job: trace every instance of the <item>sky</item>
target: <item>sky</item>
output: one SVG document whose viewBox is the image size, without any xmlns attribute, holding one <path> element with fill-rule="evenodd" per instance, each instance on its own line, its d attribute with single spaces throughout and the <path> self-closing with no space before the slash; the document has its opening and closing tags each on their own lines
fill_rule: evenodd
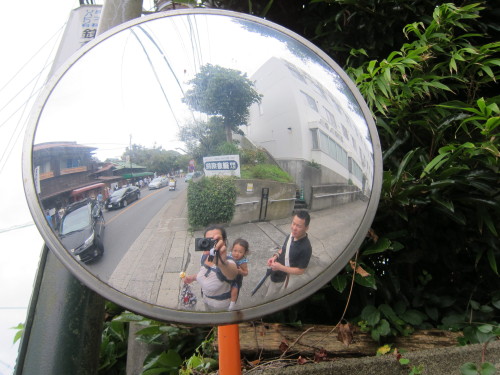
<svg viewBox="0 0 500 375">
<path fill-rule="evenodd" d="M 72 0 L 52 0 L 48 3 L 37 0 L 24 0 L 21 7 L 19 2 L 6 2 L 2 4 L 4 17 L 0 25 L 0 48 L 2 52 L 0 63 L 0 213 L 0 244 L 4 255 L 0 264 L 0 375 L 13 374 L 19 344 L 14 345 L 13 340 L 16 330 L 11 329 L 20 323 L 24 322 L 43 243 L 29 211 L 24 194 L 21 169 L 22 147 L 27 120 L 33 104 L 33 99 L 46 79 L 71 10 L 79 6 L 79 2 Z M 152 1 L 144 0 L 144 8 L 151 9 Z"/>
</svg>

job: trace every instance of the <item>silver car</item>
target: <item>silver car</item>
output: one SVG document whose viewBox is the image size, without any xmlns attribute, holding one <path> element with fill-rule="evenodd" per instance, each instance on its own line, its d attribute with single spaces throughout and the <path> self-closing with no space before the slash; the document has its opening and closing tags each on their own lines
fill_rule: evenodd
<svg viewBox="0 0 500 375">
<path fill-rule="evenodd" d="M 149 190 L 158 189 L 167 186 L 168 182 L 169 181 L 165 178 L 161 177 L 158 177 L 156 178 L 150 182 L 148 186 Z"/>
</svg>

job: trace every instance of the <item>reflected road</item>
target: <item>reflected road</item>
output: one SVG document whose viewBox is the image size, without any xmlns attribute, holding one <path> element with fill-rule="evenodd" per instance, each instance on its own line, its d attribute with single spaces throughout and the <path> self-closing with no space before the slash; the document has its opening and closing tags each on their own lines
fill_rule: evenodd
<svg viewBox="0 0 500 375">
<path fill-rule="evenodd" d="M 188 185 L 180 178 L 177 182 L 177 189 L 174 191 L 169 191 L 167 187 L 157 190 L 149 190 L 145 188 L 141 190 L 141 196 L 138 201 L 133 202 L 124 208 L 110 211 L 104 210 L 104 216 L 106 223 L 104 246 L 104 254 L 102 258 L 93 263 L 85 265 L 95 276 L 104 281 L 107 281 L 123 257 L 134 242 L 140 235 L 146 226 L 151 220 L 168 201 L 176 198 Z"/>
</svg>

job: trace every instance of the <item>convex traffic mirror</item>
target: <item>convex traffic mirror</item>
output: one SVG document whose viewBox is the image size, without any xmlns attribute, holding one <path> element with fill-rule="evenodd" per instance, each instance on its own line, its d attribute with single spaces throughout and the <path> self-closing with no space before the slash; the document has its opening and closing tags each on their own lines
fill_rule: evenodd
<svg viewBox="0 0 500 375">
<path fill-rule="evenodd" d="M 47 245 L 78 279 L 106 298 L 143 315 L 163 320 L 199 324 L 221 324 L 253 319 L 283 309 L 313 293 L 330 280 L 347 264 L 367 233 L 378 203 L 381 181 L 381 149 L 371 115 L 356 88 L 338 65 L 312 44 L 278 25 L 247 15 L 217 10 L 191 10 L 160 13 L 129 22 L 99 37 L 76 54 L 47 84 L 33 111 L 24 149 L 23 171 L 29 206 Z M 236 247 L 250 250 L 242 255 L 234 254 L 241 278 L 230 309 L 226 303 L 229 281 L 220 270 L 233 262 L 215 252 L 215 261 L 206 263 L 211 251 L 195 251 L 197 240 L 205 237 L 204 228 L 191 225 L 192 210 L 218 210 L 227 197 L 210 197 L 210 207 L 193 206 L 190 187 L 216 175 L 228 175 L 236 193 L 231 199 L 232 211 L 223 223 L 227 236 L 227 255 Z M 288 269 L 283 280 L 268 269 L 273 257 Z M 278 171 L 282 179 L 247 172 L 259 168 Z M 216 276 L 208 286 L 199 280 L 212 272 Z M 311 222 L 306 226 L 305 216 L 293 216 L 296 211 L 307 212 Z"/>
</svg>

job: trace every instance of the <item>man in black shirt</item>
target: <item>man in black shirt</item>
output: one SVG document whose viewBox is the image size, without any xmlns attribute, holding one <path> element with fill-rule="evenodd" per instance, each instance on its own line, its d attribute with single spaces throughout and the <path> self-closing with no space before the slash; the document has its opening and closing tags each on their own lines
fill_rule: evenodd
<svg viewBox="0 0 500 375">
<path fill-rule="evenodd" d="M 267 264 L 273 271 L 270 278 L 272 283 L 281 285 L 271 285 L 267 294 L 272 290 L 276 291 L 287 286 L 290 275 L 302 275 L 305 271 L 309 263 L 312 252 L 312 248 L 307 233 L 310 221 L 310 217 L 308 211 L 298 211 L 294 213 L 291 226 L 291 234 L 287 236 L 283 245 L 272 257 L 268 259 Z"/>
</svg>

